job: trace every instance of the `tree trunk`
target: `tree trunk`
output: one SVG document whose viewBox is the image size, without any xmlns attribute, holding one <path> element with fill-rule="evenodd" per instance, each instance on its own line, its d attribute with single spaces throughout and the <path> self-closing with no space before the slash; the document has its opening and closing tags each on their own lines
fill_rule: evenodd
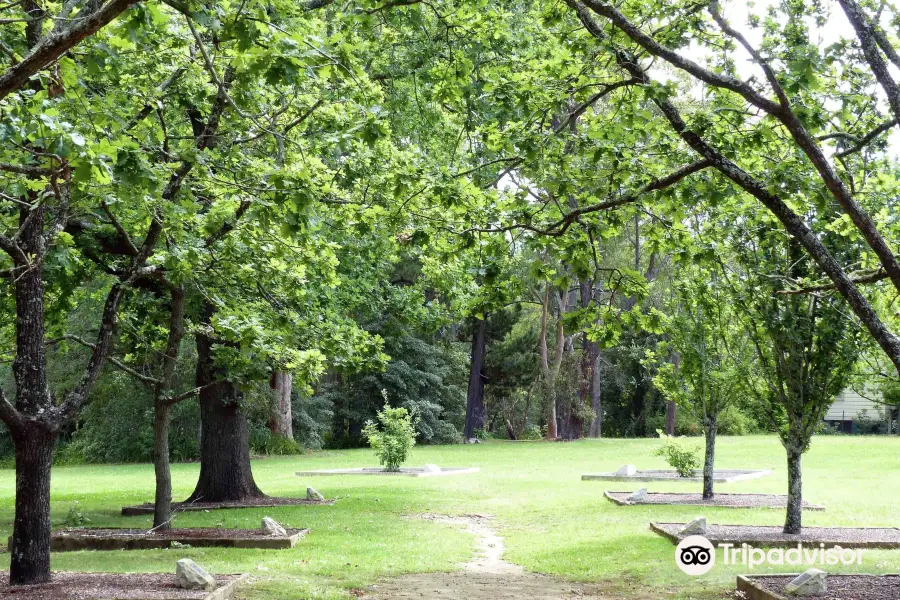
<svg viewBox="0 0 900 600">
<path fill-rule="evenodd" d="M 795 445 L 786 447 L 787 451 L 788 481 L 788 498 L 785 525 L 783 531 L 787 534 L 800 534 L 802 529 L 802 472 L 801 465 L 802 449 Z"/>
<path fill-rule="evenodd" d="M 180 352 L 180 347 L 184 334 L 185 300 L 183 288 L 175 285 L 171 290 L 169 329 L 166 350 L 163 358 L 160 381 L 155 390 L 154 405 L 154 464 L 156 483 L 153 526 L 157 529 L 170 529 L 172 517 L 171 502 L 171 483 L 169 437 L 171 404 L 166 395 L 171 393 L 175 380 L 177 363 Z"/>
<path fill-rule="evenodd" d="M 718 414 L 707 418 L 705 425 L 705 453 L 703 477 L 703 500 L 711 500 L 714 496 L 714 479 L 715 457 L 715 448 L 717 432 L 717 426 Z"/>
<path fill-rule="evenodd" d="M 24 209 L 20 212 L 21 246 L 24 253 L 32 259 L 33 264 L 17 261 L 16 266 L 24 270 L 16 277 L 14 288 L 16 315 L 16 356 L 12 365 L 17 390 L 16 407 L 20 414 L 33 418 L 34 422 L 25 421 L 10 429 L 15 447 L 16 477 L 15 512 L 13 530 L 13 540 L 10 550 L 10 581 L 13 585 L 42 583 L 50 580 L 50 472 L 56 440 L 56 431 L 40 422 L 41 417 L 49 417 L 52 403 L 46 377 L 43 265 L 45 250 L 42 232 L 44 216 L 44 207 L 38 202 L 33 214 Z"/>
<path fill-rule="evenodd" d="M 154 529 L 169 529 L 172 520 L 171 501 L 171 479 L 169 449 L 169 436 L 170 414 L 171 407 L 163 399 L 157 399 L 155 404 L 154 419 L 154 467 L 156 484 L 154 506 L 154 516 L 153 525 Z"/>
<path fill-rule="evenodd" d="M 601 390 L 600 359 L 601 355 L 598 344 L 597 353 L 594 362 L 594 366 L 592 370 L 592 382 L 590 390 L 590 395 L 591 405 L 594 416 L 589 429 L 589 437 L 594 438 L 598 438 L 602 437 L 603 414 Z"/>
<path fill-rule="evenodd" d="M 676 424 L 677 406 L 675 402 L 671 400 L 667 401 L 666 422 L 666 434 L 674 437 Z"/>
<path fill-rule="evenodd" d="M 483 430 L 486 418 L 484 402 L 484 378 L 482 374 L 486 350 L 486 334 L 487 324 L 485 320 L 475 318 L 473 325 L 472 347 L 470 362 L 470 372 L 467 399 L 466 418 L 464 430 L 464 436 L 466 440 L 473 438 L 476 431 Z"/>
<path fill-rule="evenodd" d="M 27 426 L 12 436 L 15 446 L 16 472 L 15 514 L 10 552 L 10 583 L 14 585 L 43 583 L 50 580 L 50 541 L 51 533 L 50 510 L 50 487 L 52 458 L 56 442 L 56 434 L 36 426 Z"/>
<path fill-rule="evenodd" d="M 292 373 L 277 371 L 272 374 L 271 386 L 274 392 L 274 402 L 269 425 L 271 432 L 277 436 L 293 439 L 291 393 L 292 395 Z"/>
<path fill-rule="evenodd" d="M 198 360 L 196 382 L 198 388 L 202 388 L 199 394 L 202 426 L 201 437 L 201 465 L 198 483 L 188 502 L 200 501 L 207 502 L 238 501 L 264 495 L 256 485 L 252 475 L 249 448 L 249 429 L 246 415 L 241 405 L 242 393 L 233 383 L 227 380 L 224 370 L 214 364 L 212 353 L 213 340 L 203 334 L 197 334 Z M 207 325 L 212 314 L 212 307 L 206 306 L 204 317 Z"/>
</svg>

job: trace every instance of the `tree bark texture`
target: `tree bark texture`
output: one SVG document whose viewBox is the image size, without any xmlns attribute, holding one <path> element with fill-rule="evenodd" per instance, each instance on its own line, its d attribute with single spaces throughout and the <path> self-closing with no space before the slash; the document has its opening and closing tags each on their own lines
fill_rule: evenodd
<svg viewBox="0 0 900 600">
<path fill-rule="evenodd" d="M 470 371 L 467 397 L 466 418 L 464 430 L 464 436 L 465 440 L 471 439 L 477 431 L 484 429 L 486 418 L 484 402 L 484 392 L 485 382 L 483 374 L 486 346 L 487 324 L 486 320 L 475 318 L 473 324 L 472 347 L 470 361 Z"/>
</svg>

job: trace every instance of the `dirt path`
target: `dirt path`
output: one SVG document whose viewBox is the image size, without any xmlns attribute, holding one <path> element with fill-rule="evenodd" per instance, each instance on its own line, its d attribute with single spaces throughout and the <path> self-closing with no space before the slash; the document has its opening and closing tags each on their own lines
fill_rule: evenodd
<svg viewBox="0 0 900 600">
<path fill-rule="evenodd" d="M 503 540 L 489 524 L 490 518 L 480 515 L 468 515 L 460 517 L 451 517 L 440 515 L 422 515 L 418 518 L 465 527 L 467 531 L 475 535 L 478 550 L 472 560 L 464 564 L 461 571 L 450 573 L 434 573 L 412 574 L 381 582 L 366 589 L 362 597 L 374 600 L 417 599 L 472 600 L 510 600 L 515 599 L 542 600 L 596 599 L 610 599 L 621 596 L 602 595 L 598 587 L 574 583 L 548 576 L 525 572 L 522 567 L 503 560 L 504 548 Z"/>
</svg>

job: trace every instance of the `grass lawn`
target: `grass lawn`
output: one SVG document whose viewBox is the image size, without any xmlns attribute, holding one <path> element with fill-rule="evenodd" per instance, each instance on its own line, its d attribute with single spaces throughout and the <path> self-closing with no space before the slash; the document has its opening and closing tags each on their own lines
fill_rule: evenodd
<svg viewBox="0 0 900 600">
<path fill-rule="evenodd" d="M 783 512 L 769 509 L 742 510 L 668 506 L 619 508 L 602 497 L 604 489 L 627 489 L 636 484 L 654 491 L 699 491 L 700 483 L 657 483 L 581 482 L 582 473 L 614 470 L 626 462 L 642 468 L 666 468 L 661 459 L 650 456 L 659 440 L 614 439 L 561 443 L 491 443 L 469 446 L 415 447 L 409 465 L 479 466 L 481 473 L 432 478 L 339 476 L 299 478 L 295 470 L 376 466 L 371 450 L 331 451 L 254 461 L 255 480 L 267 494 L 301 496 L 309 484 L 327 496 L 340 498 L 335 505 L 232 510 L 180 514 L 175 526 L 257 527 L 265 514 L 290 527 L 310 527 L 311 533 L 292 550 L 252 550 L 197 548 L 144 551 L 54 553 L 54 570 L 121 571 L 174 571 L 175 560 L 188 555 L 214 572 L 250 572 L 254 583 L 239 594 L 242 599 L 346 598 L 349 589 L 366 586 L 380 578 L 407 572 L 450 571 L 473 554 L 473 537 L 450 526 L 402 517 L 414 513 L 490 514 L 507 547 L 506 559 L 530 570 L 574 580 L 606 583 L 613 598 L 722 598 L 742 568 L 717 565 L 709 574 L 695 579 L 681 573 L 674 564 L 674 546 L 649 531 L 648 521 L 680 521 L 702 514 L 715 523 L 781 524 Z M 804 460 L 804 498 L 827 506 L 827 512 L 805 512 L 804 525 L 900 526 L 900 437 L 817 437 Z M 53 470 L 53 523 L 60 526 L 70 508 L 77 505 L 92 526 L 150 526 L 150 517 L 119 517 L 120 506 L 153 500 L 152 465 L 58 467 Z M 774 474 L 766 478 L 717 486 L 721 492 L 786 492 L 785 453 L 774 436 L 720 438 L 716 456 L 718 468 L 771 468 Z M 0 475 L 0 532 L 5 538 L 11 531 L 15 485 L 13 470 L 1 470 Z M 900 572 L 900 551 L 866 550 L 861 572 Z M 184 499 L 192 489 L 200 466 L 182 463 L 173 467 L 175 500 Z"/>
</svg>

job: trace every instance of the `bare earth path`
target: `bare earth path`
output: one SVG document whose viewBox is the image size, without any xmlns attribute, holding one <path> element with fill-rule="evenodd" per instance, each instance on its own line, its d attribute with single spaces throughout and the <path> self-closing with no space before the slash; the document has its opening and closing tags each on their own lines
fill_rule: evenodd
<svg viewBox="0 0 900 600">
<path fill-rule="evenodd" d="M 385 581 L 366 589 L 363 598 L 383 600 L 405 599 L 488 600 L 526 599 L 531 600 L 610 599 L 622 596 L 601 594 L 598 586 L 579 584 L 544 575 L 525 572 L 522 567 L 503 560 L 504 548 L 503 540 L 489 525 L 489 518 L 481 515 L 468 515 L 460 517 L 451 517 L 439 515 L 421 515 L 421 518 L 465 527 L 467 531 L 475 535 L 478 550 L 472 560 L 464 564 L 461 571 L 450 573 L 428 573 L 412 574 Z"/>
</svg>

